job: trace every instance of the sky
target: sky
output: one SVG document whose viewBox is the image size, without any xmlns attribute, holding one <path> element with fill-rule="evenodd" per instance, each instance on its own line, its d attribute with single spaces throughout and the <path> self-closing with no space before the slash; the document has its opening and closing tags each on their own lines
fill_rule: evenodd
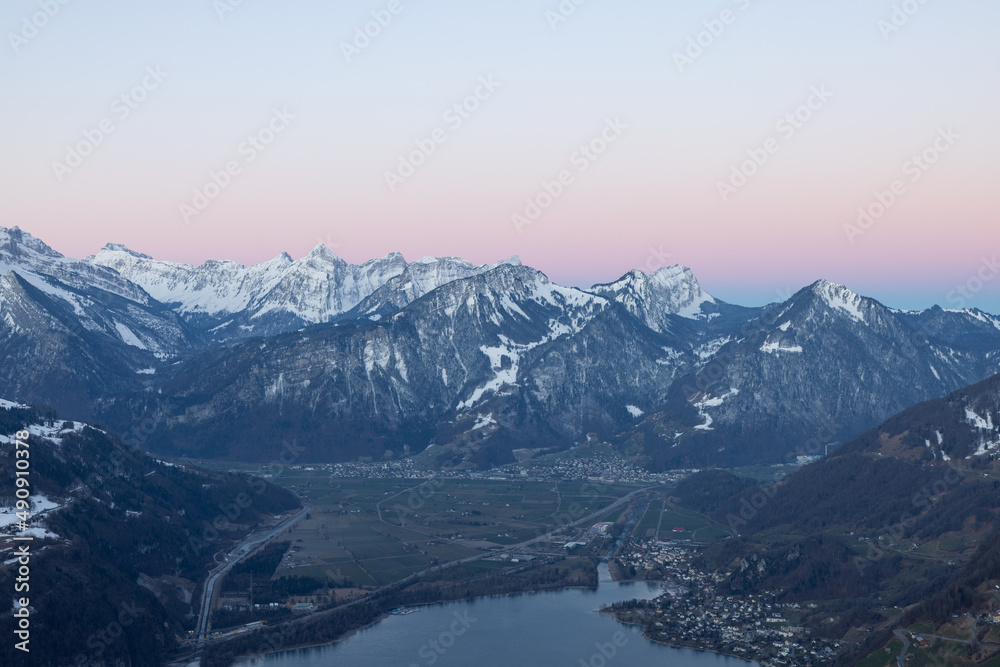
<svg viewBox="0 0 1000 667">
<path fill-rule="evenodd" d="M 584 286 L 613 280 L 633 268 L 689 265 L 707 291 L 728 301 L 750 305 L 776 301 L 822 277 L 900 308 L 977 307 L 1000 314 L 998 159 L 1000 155 L 1000 40 L 994 38 L 1000 7 L 994 0 L 717 0 L 706 2 L 671 0 L 374 0 L 351 1 L 173 0 L 168 3 L 103 0 L 6 0 L 0 8 L 0 128 L 0 225 L 24 229 L 70 257 L 84 257 L 113 241 L 161 259 L 198 264 L 211 257 L 255 264 L 285 251 L 298 258 L 322 242 L 348 261 L 359 262 L 397 250 L 411 260 L 435 254 L 489 263 L 516 254 L 560 284 Z"/>
</svg>

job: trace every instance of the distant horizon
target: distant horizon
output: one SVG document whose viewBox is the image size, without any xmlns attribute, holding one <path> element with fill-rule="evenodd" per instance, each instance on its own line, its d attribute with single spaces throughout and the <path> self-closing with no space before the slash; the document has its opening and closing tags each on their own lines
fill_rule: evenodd
<svg viewBox="0 0 1000 667">
<path fill-rule="evenodd" d="M 321 241 L 350 262 L 401 250 L 408 256 L 459 256 L 479 264 L 516 254 L 563 285 L 589 285 L 652 263 L 683 263 L 704 279 L 706 290 L 729 302 L 769 303 L 819 276 L 905 309 L 937 304 L 1000 312 L 1000 264 L 991 261 L 1000 206 L 991 177 L 1000 149 L 1000 89 L 993 85 L 1000 47 L 991 30 L 1000 20 L 1000 3 L 978 0 L 950 4 L 914 2 L 900 15 L 897 0 L 804 3 L 787 0 L 722 0 L 715 6 L 642 0 L 625 4 L 547 0 L 400 2 L 329 3 L 310 0 L 292 5 L 193 0 L 131 6 L 105 1 L 57 4 L 53 17 L 41 14 L 37 0 L 10 0 L 0 11 L 8 38 L 3 84 L 12 103 L 0 107 L 0 121 L 10 135 L 0 165 L 0 224 L 25 226 L 72 257 L 95 253 L 95 239 L 112 240 L 168 260 L 194 264 L 220 256 L 246 265 L 268 260 L 276 247 L 300 257 Z"/>
<path fill-rule="evenodd" d="M 887 307 L 899 310 L 922 311 L 938 306 L 947 310 L 977 309 L 992 315 L 1000 315 L 1000 299 L 995 310 L 981 306 L 966 298 L 957 290 L 947 293 L 944 299 L 928 303 L 919 293 L 901 297 L 890 291 L 884 296 L 842 281 L 823 276 L 818 276 L 795 285 L 754 290 L 750 290 L 721 285 L 719 289 L 707 287 L 700 272 L 682 261 L 655 265 L 650 262 L 661 262 L 674 259 L 652 249 L 647 264 L 627 268 L 612 276 L 574 282 L 561 280 L 547 269 L 527 261 L 518 254 L 480 261 L 453 254 L 429 254 L 410 259 L 415 255 L 399 249 L 364 258 L 347 257 L 321 240 L 308 250 L 300 254 L 280 250 L 255 261 L 241 261 L 235 257 L 209 256 L 195 261 L 159 256 L 147 250 L 116 241 L 101 242 L 93 250 L 81 253 L 67 252 L 43 237 L 19 225 L 0 225 L 4 229 L 17 228 L 39 240 L 66 257 L 81 260 L 96 254 L 107 245 L 120 245 L 133 252 L 148 256 L 153 260 L 199 267 L 210 261 L 229 261 L 247 267 L 266 263 L 286 254 L 294 261 L 304 258 L 322 244 L 335 255 L 350 264 L 357 266 L 398 252 L 409 265 L 425 259 L 455 258 L 477 265 L 500 264 L 516 256 L 525 265 L 542 273 L 555 284 L 587 291 L 595 286 L 615 282 L 636 269 L 651 275 L 664 268 L 681 267 L 690 270 L 703 290 L 713 297 L 733 305 L 748 307 L 760 307 L 785 301 L 796 293 L 820 280 L 842 285 L 859 295 L 875 299 Z M 946 303 L 948 299 L 961 299 L 967 302 L 963 305 Z"/>
</svg>

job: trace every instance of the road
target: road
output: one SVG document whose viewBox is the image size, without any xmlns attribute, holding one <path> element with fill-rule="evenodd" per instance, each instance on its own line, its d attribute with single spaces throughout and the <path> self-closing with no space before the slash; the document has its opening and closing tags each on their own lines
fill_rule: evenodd
<svg viewBox="0 0 1000 667">
<path fill-rule="evenodd" d="M 905 667 L 905 657 L 909 648 L 910 644 L 909 640 L 905 633 L 900 630 L 894 630 L 894 634 L 903 641 L 903 647 L 897 659 L 898 667 Z"/>
<path fill-rule="evenodd" d="M 226 573 L 239 562 L 251 554 L 264 544 L 283 532 L 302 519 L 313 509 L 307 504 L 301 512 L 265 534 L 259 535 L 252 534 L 243 541 L 235 546 L 226 556 L 226 562 L 212 571 L 205 585 L 197 629 L 196 638 L 203 639 L 208 635 L 211 610 L 211 605 L 215 595 L 216 587 Z"/>
</svg>

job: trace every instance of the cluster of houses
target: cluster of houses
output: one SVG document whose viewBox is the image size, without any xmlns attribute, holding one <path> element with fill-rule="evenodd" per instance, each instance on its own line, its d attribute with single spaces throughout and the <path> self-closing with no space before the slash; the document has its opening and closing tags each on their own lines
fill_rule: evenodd
<svg viewBox="0 0 1000 667">
<path fill-rule="evenodd" d="M 773 595 L 723 596 L 716 594 L 717 585 L 727 574 L 706 572 L 692 566 L 693 548 L 679 544 L 649 539 L 632 539 L 618 563 L 640 571 L 656 571 L 656 578 L 666 582 L 667 590 L 648 606 L 629 612 L 640 615 L 651 639 L 675 646 L 684 646 L 739 656 L 769 665 L 804 666 L 828 664 L 841 645 L 838 641 L 811 637 L 808 630 L 798 625 L 785 614 L 795 614 L 794 606 L 773 604 Z"/>
<path fill-rule="evenodd" d="M 365 461 L 331 464 L 293 465 L 289 469 L 309 472 L 320 471 L 329 473 L 332 478 L 407 479 L 437 478 L 506 481 L 549 481 L 553 480 L 605 482 L 610 483 L 677 483 L 697 470 L 678 470 L 661 473 L 651 473 L 622 458 L 607 456 L 589 456 L 591 457 L 535 460 L 511 464 L 488 471 L 458 469 L 433 471 L 418 468 L 412 458 L 384 461 Z M 271 476 L 262 469 L 261 474 L 266 477 Z"/>
<path fill-rule="evenodd" d="M 675 483 L 695 472 L 690 470 L 679 470 L 662 473 L 653 473 L 635 465 L 623 458 L 607 456 L 590 456 L 526 462 L 508 465 L 498 470 L 510 475 L 540 481 L 556 480 L 646 484 L 653 483 Z"/>
</svg>

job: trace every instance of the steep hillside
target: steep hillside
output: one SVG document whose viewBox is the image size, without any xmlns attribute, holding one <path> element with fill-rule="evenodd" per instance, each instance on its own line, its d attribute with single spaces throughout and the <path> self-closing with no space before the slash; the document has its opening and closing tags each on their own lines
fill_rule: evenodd
<svg viewBox="0 0 1000 667">
<path fill-rule="evenodd" d="M 846 633 L 851 627 L 874 626 L 854 658 L 887 642 L 892 630 L 921 620 L 944 625 L 953 614 L 986 612 L 995 602 L 985 592 L 1000 580 L 1000 414 L 1000 375 L 940 398 L 911 407 L 834 451 L 829 457 L 761 485 L 718 471 L 705 471 L 682 482 L 676 494 L 685 506 L 705 512 L 739 532 L 740 537 L 729 542 L 713 563 L 732 572 L 722 589 L 738 593 L 772 592 L 780 602 L 825 601 L 822 614 L 838 611 L 837 632 Z M 901 614 L 890 613 L 894 606 L 904 610 Z"/>
<path fill-rule="evenodd" d="M 106 431 L 81 423 L 58 420 L 55 414 L 4 401 L 0 403 L 0 434 L 0 461 L 0 588 L 13 595 L 22 564 L 20 551 L 28 544 L 29 581 L 17 597 L 27 598 L 30 612 L 30 656 L 32 665 L 64 665 L 92 659 L 92 664 L 160 665 L 175 639 L 193 625 L 198 591 L 217 551 L 241 538 L 266 517 L 298 507 L 295 497 L 260 480 L 233 475 L 208 473 L 161 463 L 131 448 Z M 16 461 L 29 461 L 30 510 L 18 508 L 14 484 Z M 12 638 L 17 605 L 0 611 L 0 631 Z M 5 641 L 0 649 L 0 664 L 16 664 L 14 641 Z M 29 535 L 30 543 L 13 539 Z M 17 511 L 30 513 L 18 518 Z"/>
</svg>

